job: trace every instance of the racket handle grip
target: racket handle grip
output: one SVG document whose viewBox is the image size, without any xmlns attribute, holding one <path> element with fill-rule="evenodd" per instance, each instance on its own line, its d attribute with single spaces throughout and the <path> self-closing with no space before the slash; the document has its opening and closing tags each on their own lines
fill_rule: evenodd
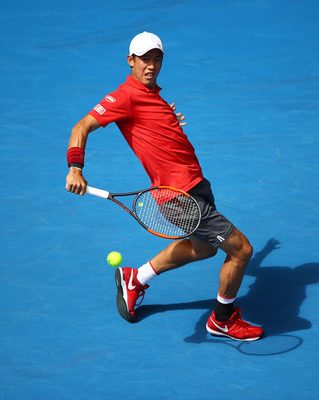
<svg viewBox="0 0 319 400">
<path fill-rule="evenodd" d="M 109 195 L 109 192 L 105 190 L 100 189 L 88 186 L 87 185 L 86 192 L 88 194 L 89 194 L 106 199 L 108 199 Z"/>
</svg>

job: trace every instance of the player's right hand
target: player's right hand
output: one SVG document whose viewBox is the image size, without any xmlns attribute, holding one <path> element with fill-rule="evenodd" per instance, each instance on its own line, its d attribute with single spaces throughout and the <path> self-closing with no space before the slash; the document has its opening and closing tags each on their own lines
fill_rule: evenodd
<svg viewBox="0 0 319 400">
<path fill-rule="evenodd" d="M 82 195 L 86 193 L 87 182 L 82 174 L 82 170 L 80 169 L 71 167 L 68 174 L 66 178 L 66 190 L 75 194 Z"/>
</svg>

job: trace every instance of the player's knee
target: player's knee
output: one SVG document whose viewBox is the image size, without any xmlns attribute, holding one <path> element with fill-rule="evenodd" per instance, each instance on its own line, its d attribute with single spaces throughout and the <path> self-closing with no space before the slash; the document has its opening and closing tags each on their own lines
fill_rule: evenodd
<svg viewBox="0 0 319 400">
<path fill-rule="evenodd" d="M 243 242 L 239 252 L 238 253 L 235 258 L 236 258 L 236 265 L 237 263 L 239 267 L 245 267 L 249 261 L 252 256 L 253 252 L 253 248 L 249 241 L 247 240 L 243 241 Z"/>
<path fill-rule="evenodd" d="M 247 245 L 246 243 L 244 250 L 244 256 L 247 263 L 251 258 L 253 254 L 253 248 L 251 244 L 247 241 Z"/>
</svg>

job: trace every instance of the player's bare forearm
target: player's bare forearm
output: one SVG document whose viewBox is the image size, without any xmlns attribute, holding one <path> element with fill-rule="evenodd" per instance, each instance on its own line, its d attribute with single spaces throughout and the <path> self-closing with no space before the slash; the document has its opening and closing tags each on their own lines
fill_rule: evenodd
<svg viewBox="0 0 319 400">
<path fill-rule="evenodd" d="M 79 147 L 85 149 L 86 143 L 88 136 L 89 133 L 100 127 L 100 125 L 95 119 L 95 118 L 88 114 L 87 116 L 86 116 L 82 119 L 73 127 L 69 143 L 69 148 L 74 147 Z"/>
<path fill-rule="evenodd" d="M 85 149 L 86 144 L 89 133 L 101 126 L 91 115 L 87 115 L 82 119 L 73 127 L 69 142 L 69 148 L 80 148 Z M 86 192 L 87 182 L 82 173 L 82 169 L 78 168 L 71 167 L 68 174 L 66 178 L 66 190 L 75 194 L 84 195 Z"/>
</svg>

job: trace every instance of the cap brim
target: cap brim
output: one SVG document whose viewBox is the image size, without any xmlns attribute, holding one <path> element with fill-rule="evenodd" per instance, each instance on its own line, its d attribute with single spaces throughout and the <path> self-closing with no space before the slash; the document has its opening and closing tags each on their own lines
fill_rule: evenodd
<svg viewBox="0 0 319 400">
<path fill-rule="evenodd" d="M 155 49 L 159 50 L 164 54 L 165 54 L 163 50 L 161 48 L 155 47 L 151 47 L 139 52 L 135 51 L 131 52 L 131 54 L 128 54 L 132 56 L 133 55 L 141 56 L 145 54 L 149 51 Z"/>
</svg>

